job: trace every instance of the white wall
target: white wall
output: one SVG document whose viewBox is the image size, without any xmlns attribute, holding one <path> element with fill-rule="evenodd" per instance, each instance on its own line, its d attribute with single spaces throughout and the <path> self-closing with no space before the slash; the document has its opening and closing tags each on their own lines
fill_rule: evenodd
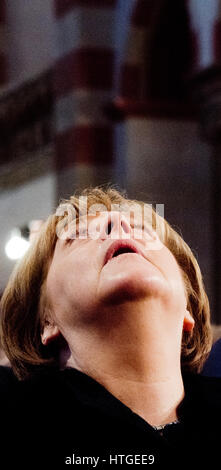
<svg viewBox="0 0 221 470">
<path fill-rule="evenodd" d="M 7 0 L 8 43 L 9 71 L 9 77 L 11 84 L 16 85 L 37 75 L 49 67 L 53 60 L 55 53 L 55 25 L 52 0 L 34 0 L 34 2 L 29 0 Z"/>
<path fill-rule="evenodd" d="M 3 291 L 9 276 L 14 266 L 15 262 L 8 259 L 6 256 L 4 249 L 6 243 L 10 237 L 11 230 L 16 227 L 20 227 L 28 223 L 34 219 L 44 219 L 55 209 L 54 205 L 55 197 L 54 193 L 55 183 L 55 178 L 52 174 L 47 176 L 37 179 L 12 191 L 2 192 L 0 200 L 0 259 L 0 293 Z"/>
</svg>

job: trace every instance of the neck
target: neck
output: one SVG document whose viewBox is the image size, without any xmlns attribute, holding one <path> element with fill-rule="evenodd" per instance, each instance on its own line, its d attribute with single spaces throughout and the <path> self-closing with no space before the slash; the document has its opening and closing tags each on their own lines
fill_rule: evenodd
<svg viewBox="0 0 221 470">
<path fill-rule="evenodd" d="M 70 355 L 67 365 L 79 369 L 99 382 L 117 398 L 150 424 L 156 426 L 165 424 L 177 419 L 177 408 L 184 396 L 184 389 L 180 366 L 180 355 L 181 333 L 173 330 L 167 325 L 163 325 L 160 316 L 153 310 L 147 321 L 147 313 L 137 308 L 133 315 L 128 315 L 128 311 L 122 312 L 122 305 L 120 312 L 114 311 L 116 322 L 111 316 L 111 324 L 107 325 L 108 311 L 102 313 L 106 321 L 101 324 L 84 329 L 84 328 L 77 329 L 67 338 L 70 349 Z"/>
</svg>

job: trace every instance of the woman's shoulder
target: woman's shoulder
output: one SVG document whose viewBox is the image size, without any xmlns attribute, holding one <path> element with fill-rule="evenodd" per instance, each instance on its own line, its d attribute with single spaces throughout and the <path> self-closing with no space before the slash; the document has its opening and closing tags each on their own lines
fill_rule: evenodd
<svg viewBox="0 0 221 470">
<path fill-rule="evenodd" d="M 203 373 L 199 373 L 197 374 L 187 374 L 183 376 L 185 390 L 188 391 L 186 392 L 191 391 L 197 393 L 201 390 L 202 393 L 206 393 L 211 394 L 216 393 L 220 394 L 221 392 L 221 377 L 211 376 L 204 375 Z"/>
<path fill-rule="evenodd" d="M 192 374 L 184 376 L 185 399 L 184 402 L 187 409 L 194 410 L 197 412 L 198 409 L 201 414 L 204 410 L 204 415 L 210 416 L 214 417 L 214 413 L 221 418 L 221 377 L 213 377 L 205 376 L 201 374 Z"/>
<path fill-rule="evenodd" d="M 2 375 L 2 381 L 9 382 L 11 386 L 10 389 L 14 395 L 16 390 L 16 395 L 15 400 L 18 405 L 20 404 L 25 406 L 27 408 L 29 402 L 39 404 L 44 403 L 48 399 L 50 403 L 64 400 L 67 401 L 69 396 L 73 403 L 75 402 L 74 397 L 77 390 L 78 380 L 74 369 L 67 374 L 66 371 L 60 370 L 59 368 L 47 366 L 41 367 L 35 367 L 35 369 L 29 376 L 19 380 L 15 377 L 12 371 L 5 371 Z"/>
<path fill-rule="evenodd" d="M 1 391 L 2 389 L 10 387 L 10 386 L 15 384 L 18 381 L 16 377 L 11 368 L 12 367 L 4 366 L 0 366 L 0 387 Z"/>
<path fill-rule="evenodd" d="M 221 377 L 219 377 L 211 375 L 207 375 L 202 372 L 203 373 L 189 374 L 184 374 L 183 376 L 184 384 L 188 387 L 196 388 L 197 389 L 202 387 L 206 389 L 211 390 L 218 388 L 220 391 L 221 387 Z"/>
</svg>

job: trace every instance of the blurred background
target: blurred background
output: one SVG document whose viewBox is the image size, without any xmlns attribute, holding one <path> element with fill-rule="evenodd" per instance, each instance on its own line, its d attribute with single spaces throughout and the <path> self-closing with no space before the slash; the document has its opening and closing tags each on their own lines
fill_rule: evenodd
<svg viewBox="0 0 221 470">
<path fill-rule="evenodd" d="M 165 217 L 183 236 L 194 252 L 201 267 L 212 310 L 212 320 L 215 326 L 221 324 L 221 207 L 221 163 L 221 0 L 1 0 L 0 7 L 0 272 L 0 293 L 2 292 L 18 256 L 25 250 L 29 229 L 54 211 L 60 199 L 88 185 L 98 185 L 110 182 L 127 191 L 129 196 L 140 198 L 154 204 L 164 204 Z"/>
</svg>

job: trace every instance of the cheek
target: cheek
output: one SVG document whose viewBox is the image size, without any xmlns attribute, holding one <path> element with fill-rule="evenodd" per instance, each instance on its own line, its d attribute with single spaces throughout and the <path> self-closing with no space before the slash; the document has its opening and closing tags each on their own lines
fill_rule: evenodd
<svg viewBox="0 0 221 470">
<path fill-rule="evenodd" d="M 48 274 L 46 286 L 48 298 L 49 298 L 57 323 L 62 327 L 66 324 L 70 325 L 87 315 L 92 308 L 96 301 L 95 293 L 96 291 L 97 274 L 91 263 L 84 263 L 82 258 L 77 259 L 73 262 L 70 257 L 65 263 L 65 259 L 62 263 L 54 265 L 52 264 Z"/>
<path fill-rule="evenodd" d="M 173 297 L 177 302 L 177 305 L 183 312 L 186 308 L 187 303 L 186 296 L 186 291 L 184 281 L 180 270 L 175 260 L 174 261 L 171 265 L 170 276 L 170 281 L 171 289 Z"/>
<path fill-rule="evenodd" d="M 174 298 L 177 298 L 179 301 L 179 303 L 185 310 L 187 302 L 186 298 L 185 287 L 183 282 L 180 276 L 178 277 L 177 275 L 177 278 L 172 279 L 170 284 L 171 286 L 171 290 Z"/>
<path fill-rule="evenodd" d="M 175 258 L 168 248 L 164 246 L 161 251 L 158 252 L 158 261 L 160 268 L 164 275 L 168 283 L 169 289 L 171 293 L 171 300 L 173 299 L 181 309 L 186 308 L 186 293 L 185 286 L 182 274 L 178 264 Z"/>
</svg>

